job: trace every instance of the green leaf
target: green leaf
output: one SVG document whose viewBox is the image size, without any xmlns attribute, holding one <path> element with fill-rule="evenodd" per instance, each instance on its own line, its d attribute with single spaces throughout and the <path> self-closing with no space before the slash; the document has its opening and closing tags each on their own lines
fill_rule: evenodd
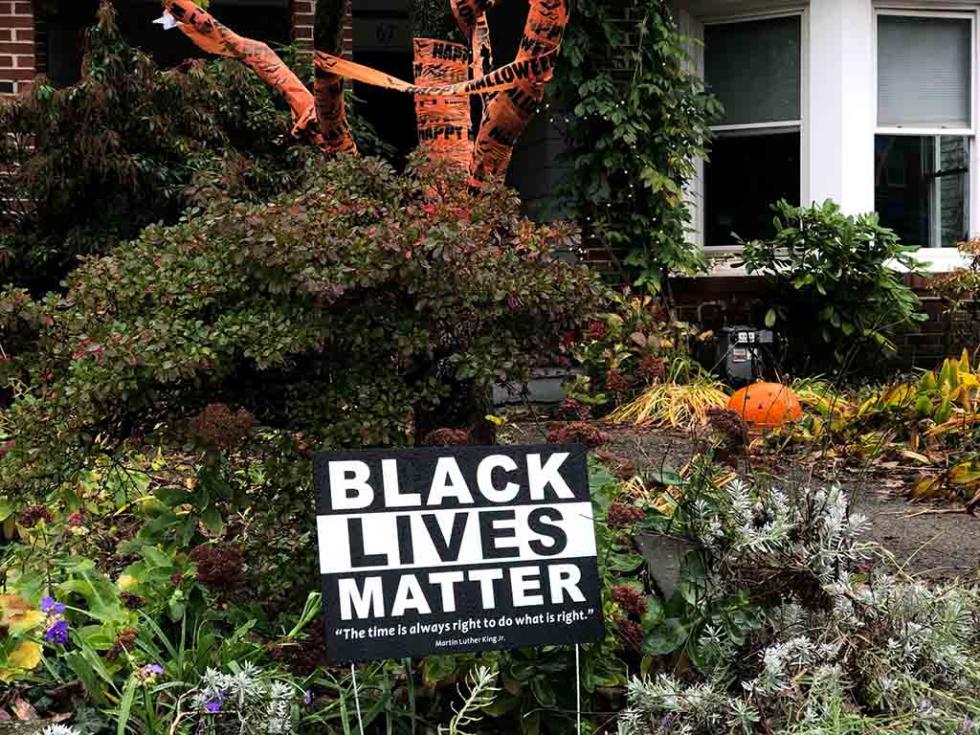
<svg viewBox="0 0 980 735">
<path fill-rule="evenodd" d="M 223 531 L 224 527 L 224 517 L 219 509 L 216 505 L 212 504 L 205 508 L 201 515 L 200 521 L 213 533 L 217 535 Z"/>
<path fill-rule="evenodd" d="M 137 677 L 131 676 L 127 682 L 118 710 L 117 735 L 126 735 L 126 726 L 129 720 L 137 686 Z"/>
<path fill-rule="evenodd" d="M 767 328 L 772 328 L 776 324 L 777 318 L 777 314 L 775 308 L 771 308 L 766 312 L 764 323 Z"/>
<path fill-rule="evenodd" d="M 675 617 L 666 620 L 645 636 L 643 644 L 643 653 L 649 655 L 664 655 L 672 653 L 685 645 L 689 635 L 687 626 Z"/>
<path fill-rule="evenodd" d="M 86 692 L 97 703 L 105 702 L 103 685 L 99 683 L 99 677 L 93 668 L 81 653 L 73 651 L 64 654 L 61 659 L 78 678 Z"/>
<path fill-rule="evenodd" d="M 142 549 L 142 554 L 148 563 L 155 567 L 169 569 L 173 567 L 173 559 L 155 546 L 147 546 Z"/>
<path fill-rule="evenodd" d="M 556 694 L 554 689 L 550 682 L 542 677 L 538 676 L 533 678 L 530 683 L 531 690 L 537 702 L 544 707 L 553 707 L 556 703 Z"/>
</svg>

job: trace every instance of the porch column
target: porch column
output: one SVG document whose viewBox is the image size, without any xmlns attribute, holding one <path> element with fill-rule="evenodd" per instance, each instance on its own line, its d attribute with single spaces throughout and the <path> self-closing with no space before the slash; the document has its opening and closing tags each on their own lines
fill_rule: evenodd
<svg viewBox="0 0 980 735">
<path fill-rule="evenodd" d="M 829 198 L 839 203 L 846 214 L 868 212 L 874 210 L 874 135 L 876 100 L 874 69 L 875 52 L 873 26 L 874 18 L 871 0 L 820 0 L 809 4 L 808 75 L 808 87 L 805 132 L 809 175 L 804 183 L 803 199 L 808 202 L 821 202 Z"/>
</svg>

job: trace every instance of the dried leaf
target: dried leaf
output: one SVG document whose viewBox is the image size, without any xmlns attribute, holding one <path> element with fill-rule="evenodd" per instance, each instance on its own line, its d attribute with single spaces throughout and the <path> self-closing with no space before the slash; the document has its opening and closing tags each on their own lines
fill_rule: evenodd
<svg viewBox="0 0 980 735">
<path fill-rule="evenodd" d="M 19 697 L 15 700 L 12 708 L 16 718 L 20 721 L 35 721 L 40 719 L 38 714 L 34 707 L 27 701 Z"/>
<path fill-rule="evenodd" d="M 932 464 L 932 460 L 928 456 L 912 450 L 904 449 L 900 451 L 900 455 L 905 458 L 924 465 Z"/>
</svg>

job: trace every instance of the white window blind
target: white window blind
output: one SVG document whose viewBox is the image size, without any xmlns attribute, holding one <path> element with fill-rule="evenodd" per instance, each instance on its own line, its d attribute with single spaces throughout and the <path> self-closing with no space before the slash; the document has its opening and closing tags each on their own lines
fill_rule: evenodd
<svg viewBox="0 0 980 735">
<path fill-rule="evenodd" d="M 971 102 L 971 21 L 965 18 L 912 17 L 883 15 L 878 17 L 878 125 L 882 127 L 902 127 L 956 129 L 972 128 Z"/>
<path fill-rule="evenodd" d="M 801 46 L 801 20 L 799 15 L 762 20 L 705 26 L 705 80 L 724 106 L 723 125 L 737 125 L 800 120 Z"/>
</svg>

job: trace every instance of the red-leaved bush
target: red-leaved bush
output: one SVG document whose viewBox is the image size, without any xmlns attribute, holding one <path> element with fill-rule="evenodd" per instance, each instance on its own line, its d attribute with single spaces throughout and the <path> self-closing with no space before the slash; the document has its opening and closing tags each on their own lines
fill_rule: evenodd
<svg viewBox="0 0 980 735">
<path fill-rule="evenodd" d="M 84 261 L 66 280 L 67 293 L 36 302 L 20 291 L 0 295 L 0 331 L 21 335 L 5 371 L 24 383 L 25 391 L 4 412 L 5 430 L 18 441 L 0 460 L 0 492 L 39 498 L 86 464 L 92 436 L 99 436 L 103 449 L 149 436 L 158 428 L 218 402 L 242 408 L 262 426 L 303 434 L 306 446 L 386 446 L 414 443 L 413 427 L 472 426 L 473 415 L 448 423 L 431 413 L 460 391 L 483 394 L 495 381 L 520 379 L 558 349 L 561 336 L 581 328 L 597 305 L 601 286 L 588 270 L 562 261 L 554 251 L 574 246 L 578 233 L 567 225 L 538 225 L 521 214 L 518 200 L 504 189 L 471 195 L 459 176 L 421 164 L 404 175 L 377 159 L 342 157 L 320 163 L 305 187 L 259 206 L 223 201 L 175 226 L 153 226 L 109 255 Z M 242 439 L 248 416 L 212 407 L 197 415 L 196 432 L 228 446 Z"/>
</svg>

